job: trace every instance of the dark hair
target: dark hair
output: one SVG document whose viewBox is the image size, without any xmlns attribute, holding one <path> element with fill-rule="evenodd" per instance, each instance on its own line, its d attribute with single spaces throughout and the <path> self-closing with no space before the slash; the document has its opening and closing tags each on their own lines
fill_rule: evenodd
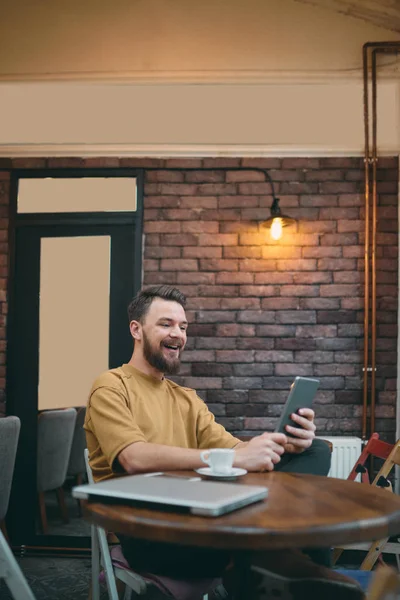
<svg viewBox="0 0 400 600">
<path fill-rule="evenodd" d="M 186 304 L 186 296 L 176 288 L 166 285 L 159 285 L 157 286 L 153 286 L 140 290 L 130 303 L 128 307 L 128 312 L 129 322 L 134 320 L 137 321 L 142 322 L 150 306 L 154 299 L 159 298 L 168 301 L 173 301 L 179 303 L 184 308 Z"/>
</svg>

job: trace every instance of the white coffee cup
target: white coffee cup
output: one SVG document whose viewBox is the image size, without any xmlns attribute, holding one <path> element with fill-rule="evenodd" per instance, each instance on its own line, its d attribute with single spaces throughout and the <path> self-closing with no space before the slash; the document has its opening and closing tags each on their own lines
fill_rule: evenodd
<svg viewBox="0 0 400 600">
<path fill-rule="evenodd" d="M 210 466 L 211 473 L 217 475 L 223 475 L 230 474 L 232 470 L 235 454 L 235 449 L 211 449 L 203 451 L 200 455 L 201 460 Z"/>
</svg>

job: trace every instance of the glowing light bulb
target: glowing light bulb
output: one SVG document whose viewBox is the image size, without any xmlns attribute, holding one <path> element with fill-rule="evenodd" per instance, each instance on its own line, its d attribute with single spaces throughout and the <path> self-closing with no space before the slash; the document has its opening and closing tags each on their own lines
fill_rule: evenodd
<svg viewBox="0 0 400 600">
<path fill-rule="evenodd" d="M 281 238 L 282 234 L 282 219 L 278 217 L 273 220 L 270 231 L 271 235 L 271 236 L 274 240 L 278 240 Z"/>
</svg>

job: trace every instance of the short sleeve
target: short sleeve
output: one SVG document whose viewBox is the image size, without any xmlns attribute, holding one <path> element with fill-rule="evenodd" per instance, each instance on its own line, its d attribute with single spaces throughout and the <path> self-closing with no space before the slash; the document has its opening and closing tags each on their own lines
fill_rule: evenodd
<svg viewBox="0 0 400 600">
<path fill-rule="evenodd" d="M 130 444 L 141 441 L 146 442 L 145 436 L 136 423 L 128 404 L 127 398 L 123 388 L 101 386 L 94 389 L 89 399 L 89 417 L 87 425 L 92 431 L 98 442 L 102 452 L 113 471 L 120 471 L 119 464 L 116 460 L 120 452 Z"/>
<path fill-rule="evenodd" d="M 199 398 L 200 406 L 197 419 L 197 440 L 199 449 L 216 448 L 232 448 L 238 444 L 240 440 L 231 435 L 223 426 L 215 422 L 215 417 L 209 410 L 206 404 Z"/>
</svg>

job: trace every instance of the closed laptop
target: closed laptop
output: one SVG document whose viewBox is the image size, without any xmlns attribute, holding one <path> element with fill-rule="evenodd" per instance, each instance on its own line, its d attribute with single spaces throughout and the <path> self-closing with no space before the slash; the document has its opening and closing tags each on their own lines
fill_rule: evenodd
<svg viewBox="0 0 400 600">
<path fill-rule="evenodd" d="M 97 483 L 78 486 L 73 489 L 72 494 L 76 498 L 97 502 L 120 503 L 152 507 L 158 509 L 177 510 L 194 514 L 208 516 L 218 516 L 267 498 L 268 491 L 266 487 L 215 481 L 206 481 L 196 477 L 167 476 L 161 473 L 134 475 L 117 478 Z"/>
</svg>

